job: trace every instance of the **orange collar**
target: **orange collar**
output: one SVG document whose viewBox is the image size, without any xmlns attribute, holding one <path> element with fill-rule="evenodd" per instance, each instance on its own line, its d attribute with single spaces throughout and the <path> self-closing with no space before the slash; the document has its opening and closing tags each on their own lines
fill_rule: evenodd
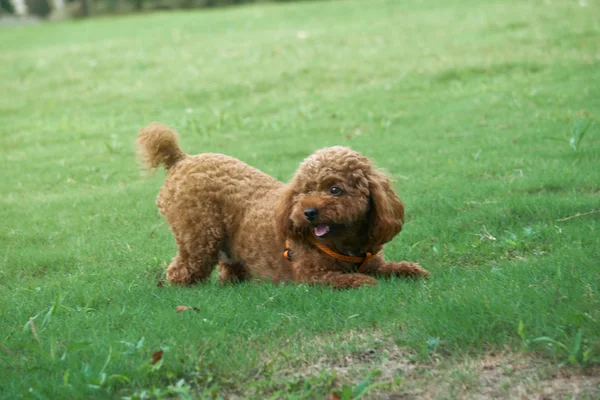
<svg viewBox="0 0 600 400">
<path fill-rule="evenodd" d="M 344 255 L 334 251 L 328 247 L 320 243 L 317 239 L 312 236 L 308 236 L 309 240 L 318 248 L 323 252 L 333 258 L 340 261 L 358 264 L 360 264 L 358 271 L 359 273 L 367 263 L 373 259 L 376 255 L 368 252 L 362 257 Z M 290 245 L 290 241 L 286 240 L 285 246 L 284 256 L 288 261 L 293 262 L 292 257 Z"/>
</svg>

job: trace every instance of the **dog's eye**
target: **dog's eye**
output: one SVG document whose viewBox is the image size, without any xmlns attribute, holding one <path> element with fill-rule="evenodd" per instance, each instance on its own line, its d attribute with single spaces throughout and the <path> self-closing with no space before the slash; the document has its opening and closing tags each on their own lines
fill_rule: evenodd
<svg viewBox="0 0 600 400">
<path fill-rule="evenodd" d="M 333 186 L 330 189 L 330 193 L 335 196 L 342 194 L 342 190 L 339 187 Z"/>
</svg>

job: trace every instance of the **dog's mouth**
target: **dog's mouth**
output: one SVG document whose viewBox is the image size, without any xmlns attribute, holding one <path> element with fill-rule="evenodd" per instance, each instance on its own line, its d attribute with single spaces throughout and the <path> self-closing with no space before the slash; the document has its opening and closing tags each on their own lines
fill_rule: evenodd
<svg viewBox="0 0 600 400">
<path fill-rule="evenodd" d="M 323 237 L 327 235 L 331 230 L 331 226 L 326 224 L 319 224 L 313 228 L 313 232 L 315 236 L 319 237 Z"/>
</svg>

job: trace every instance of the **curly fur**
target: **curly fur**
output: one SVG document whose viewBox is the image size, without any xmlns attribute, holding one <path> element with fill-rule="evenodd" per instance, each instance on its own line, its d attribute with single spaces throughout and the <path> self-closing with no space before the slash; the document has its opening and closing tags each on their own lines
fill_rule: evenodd
<svg viewBox="0 0 600 400">
<path fill-rule="evenodd" d="M 369 159 L 348 148 L 339 146 L 318 150 L 302 162 L 291 182 L 286 185 L 235 158 L 220 154 L 206 153 L 194 156 L 186 155 L 179 147 L 176 133 L 161 124 L 153 123 L 139 131 L 137 142 L 140 158 L 147 168 L 154 169 L 162 165 L 168 170 L 167 176 L 158 196 L 157 205 L 169 224 L 177 244 L 178 252 L 167 269 L 167 277 L 172 283 L 191 284 L 206 280 L 217 264 L 221 282 L 239 282 L 253 277 L 269 279 L 275 282 L 288 281 L 325 284 L 338 289 L 377 283 L 373 275 L 428 276 L 428 272 L 417 264 L 406 262 L 385 262 L 382 247 L 401 231 L 404 215 L 404 206 L 392 189 L 388 178 L 374 168 Z M 378 255 L 363 267 L 362 273 L 355 272 L 356 265 L 336 260 L 320 251 L 306 238 L 312 234 L 322 243 L 339 253 L 358 256 L 370 252 Z M 283 255 L 286 239 L 290 242 L 294 262 L 290 263 Z M 316 219 L 309 221 L 305 213 L 308 208 L 318 211 Z M 318 226 L 328 226 L 329 232 L 319 237 L 316 232 Z M 338 187 L 342 193 L 331 194 L 332 186 Z"/>
</svg>

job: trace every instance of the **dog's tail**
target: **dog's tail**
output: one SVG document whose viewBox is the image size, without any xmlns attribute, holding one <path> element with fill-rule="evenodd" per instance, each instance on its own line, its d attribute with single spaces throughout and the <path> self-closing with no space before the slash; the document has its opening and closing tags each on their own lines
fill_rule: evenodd
<svg viewBox="0 0 600 400">
<path fill-rule="evenodd" d="M 138 157 L 146 169 L 156 169 L 162 164 L 167 170 L 179 161 L 185 158 L 186 155 L 179 146 L 177 135 L 175 131 L 157 122 L 153 122 L 139 131 L 136 142 L 138 153 Z"/>
</svg>

